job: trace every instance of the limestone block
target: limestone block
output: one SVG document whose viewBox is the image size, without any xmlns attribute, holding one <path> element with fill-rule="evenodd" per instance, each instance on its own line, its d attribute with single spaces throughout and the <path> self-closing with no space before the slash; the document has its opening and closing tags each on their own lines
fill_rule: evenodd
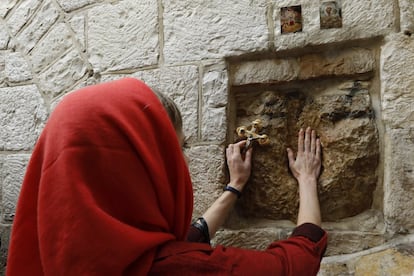
<svg viewBox="0 0 414 276">
<path fill-rule="evenodd" d="M 375 58 L 371 50 L 360 48 L 350 48 L 343 51 L 337 52 L 336 51 L 324 52 L 317 54 L 304 55 L 300 59 L 300 72 L 299 79 L 309 79 L 317 77 L 340 76 L 358 74 L 370 72 L 375 68 Z"/>
<path fill-rule="evenodd" d="M 164 15 L 163 22 L 165 35 L 164 56 L 167 63 L 180 62 L 216 58 L 221 58 L 224 56 L 235 55 L 250 52 L 260 51 L 267 48 L 268 32 L 266 18 L 266 0 L 240 0 L 222 1 L 218 0 L 208 1 L 199 0 L 191 1 L 163 1 Z"/>
<path fill-rule="evenodd" d="M 8 52 L 9 51 L 1 51 L 0 49 L 0 85 L 1 87 L 4 83 L 6 79 L 5 68 L 5 57 Z"/>
<path fill-rule="evenodd" d="M 153 89 L 165 94 L 174 100 L 181 112 L 183 119 L 183 130 L 187 140 L 187 142 L 192 142 L 197 140 L 199 127 L 198 126 L 198 88 L 199 84 L 198 75 L 198 67 L 189 65 L 190 66 L 166 67 L 160 69 L 140 71 L 131 76 L 143 81 Z"/>
<path fill-rule="evenodd" d="M 20 191 L 21 186 L 30 156 L 29 154 L 14 154 L 12 155 L 7 155 L 4 159 L 4 163 L 2 167 L 2 172 L 1 174 L 3 178 L 2 185 L 2 220 L 6 222 L 12 222 L 15 212 L 16 205 Z"/>
<path fill-rule="evenodd" d="M 375 58 L 372 51 L 368 49 L 354 47 L 344 50 L 334 50 L 304 55 L 296 58 L 270 59 L 237 63 L 230 66 L 230 70 L 232 74 L 231 83 L 235 86 L 253 84 L 276 84 L 296 80 L 306 80 L 316 78 L 353 75 L 371 72 L 375 69 Z"/>
<path fill-rule="evenodd" d="M 63 0 L 56 0 L 65 12 L 70 12 L 74 10 L 79 9 L 88 5 L 96 3 L 102 2 L 102 0 L 73 0 L 69 1 Z"/>
<path fill-rule="evenodd" d="M 16 35 L 21 29 L 28 21 L 30 17 L 34 14 L 36 10 L 39 6 L 41 4 L 41 0 L 32 0 L 28 1 L 19 1 L 19 5 L 17 9 L 14 9 L 14 10 L 10 15 L 7 20 L 7 24 L 9 28 L 12 35 Z M 7 0 L 8 3 L 12 8 L 16 1 L 10 0 Z M 6 10 L 10 8 L 6 4 L 5 6 L 1 5 L 2 8 L 3 6 Z"/>
<path fill-rule="evenodd" d="M 233 74 L 232 85 L 258 84 L 275 83 L 290 81 L 297 79 L 299 75 L 300 70 L 299 61 L 295 58 L 291 58 L 287 59 L 279 59 L 256 61 L 249 61 L 233 66 L 232 66 L 231 70 Z"/>
<path fill-rule="evenodd" d="M 69 89 L 86 74 L 87 70 L 88 70 L 86 61 L 82 57 L 77 50 L 72 49 L 63 56 L 60 59 L 38 75 L 39 84 L 43 92 L 51 96 L 55 96 Z"/>
<path fill-rule="evenodd" d="M 414 140 L 414 126 L 410 128 L 389 130 L 385 133 L 385 151 L 384 155 L 386 156 L 384 163 L 384 214 L 387 225 L 390 232 L 405 233 L 409 232 L 414 234 L 414 202 L 411 197 L 414 193 Z"/>
<path fill-rule="evenodd" d="M 92 8 L 88 12 L 88 29 L 87 38 L 89 61 L 93 64 L 94 71 L 101 72 L 107 70 L 111 71 L 118 70 L 136 68 L 156 64 L 159 53 L 158 12 L 157 1 L 145 1 L 125 0 L 115 4 L 105 4 Z"/>
<path fill-rule="evenodd" d="M 185 154 L 188 156 L 189 162 L 189 167 L 193 183 L 194 197 L 194 207 L 193 216 L 197 217 L 201 216 L 221 194 L 224 186 L 224 170 L 223 166 L 224 162 L 224 147 L 216 145 L 196 145 L 185 150 Z"/>
<path fill-rule="evenodd" d="M 324 222 L 323 227 L 327 232 L 335 231 L 339 231 L 345 233 L 360 232 L 373 233 L 377 233 L 377 234 L 385 232 L 383 211 L 380 210 L 370 209 L 360 214 L 349 218 L 342 219 L 334 222 Z"/>
<path fill-rule="evenodd" d="M 202 105 L 201 122 L 201 135 L 203 141 L 213 141 L 222 142 L 226 140 L 227 119 L 226 108 L 228 97 L 227 91 L 228 79 L 227 72 L 225 69 L 224 65 L 217 64 L 219 65 L 206 66 L 203 71 L 202 88 L 203 101 Z"/>
<path fill-rule="evenodd" d="M 27 54 L 38 42 L 41 38 L 57 20 L 59 16 L 59 11 L 51 0 L 42 1 L 42 5 L 31 20 L 30 22 L 16 37 L 19 42 L 19 47 Z"/>
<path fill-rule="evenodd" d="M 58 23 L 51 27 L 51 29 L 32 51 L 30 52 L 30 56 L 33 69 L 37 74 L 46 67 L 55 62 L 64 53 L 74 45 L 71 38 L 71 34 L 65 23 Z"/>
<path fill-rule="evenodd" d="M 410 35 L 414 34 L 414 3 L 410 0 L 399 0 L 400 12 L 401 31 L 405 34 Z"/>
<path fill-rule="evenodd" d="M 11 225 L 1 224 L 0 225 L 0 236 L 1 240 L 0 255 L 0 274 L 2 275 L 6 275 L 5 272 L 7 262 L 7 258 L 9 245 L 9 241 L 11 229 Z"/>
<path fill-rule="evenodd" d="M 0 88 L 0 125 L 2 126 L 0 129 L 0 149 L 5 150 L 30 150 L 34 145 L 42 129 L 47 118 L 47 112 L 42 98 L 35 85 L 25 85 L 27 86 L 10 87 Z"/>
<path fill-rule="evenodd" d="M 86 37 L 85 35 L 86 33 L 85 27 L 86 23 L 85 16 L 83 15 L 75 15 L 77 16 L 73 16 L 69 21 L 69 25 L 70 24 L 73 31 L 76 35 L 75 34 L 75 38 L 80 45 L 82 50 L 82 51 L 86 51 L 85 41 Z"/>
<path fill-rule="evenodd" d="M 351 269 L 347 266 L 347 263 L 340 262 L 328 263 L 323 263 L 322 261 L 320 269 L 317 275 L 320 276 L 331 276 L 335 275 L 346 276 L 354 276 L 354 272 L 353 274 Z"/>
<path fill-rule="evenodd" d="M 21 53 L 17 52 L 9 52 L 6 54 L 5 63 L 5 75 L 9 82 L 13 83 L 25 81 L 33 79 L 32 78 L 32 74 L 31 69 L 29 65 L 26 60 Z"/>
<path fill-rule="evenodd" d="M 414 70 L 414 64 L 412 61 L 414 58 L 414 41 L 409 37 L 399 34 L 387 36 L 387 42 L 383 47 L 381 53 L 381 82 L 382 114 L 384 122 L 388 128 L 412 128 L 414 120 L 414 97 L 412 96 L 414 92 L 414 79 L 411 77 Z"/>
<path fill-rule="evenodd" d="M 269 228 L 252 228 L 232 230 L 230 229 L 222 229 L 216 232 L 216 236 L 213 241 L 214 244 L 220 244 L 220 245 L 236 247 L 248 249 L 260 250 L 264 250 L 273 242 L 281 239 L 286 238 L 286 230 L 275 228 L 267 227 Z"/>
<path fill-rule="evenodd" d="M 381 251 L 361 257 L 356 263 L 355 268 L 355 276 L 364 275 L 392 276 L 411 276 L 414 271 L 414 243 L 410 243 L 406 244 L 403 244 Z"/>
<path fill-rule="evenodd" d="M 342 5 L 342 12 L 343 24 L 342 28 L 326 29 L 321 29 L 320 24 L 319 15 L 320 1 L 302 1 L 302 8 L 303 31 L 297 33 L 281 34 L 280 27 L 280 8 L 292 5 L 292 1 L 278 1 L 274 6 L 274 16 L 275 36 L 274 43 L 276 51 L 299 48 L 309 46 L 320 45 L 349 40 L 364 39 L 376 37 L 385 35 L 393 31 L 395 19 L 394 16 L 397 9 L 395 1 L 384 0 L 372 1 L 364 1 L 353 0 L 349 1 L 341 1 Z"/>
<path fill-rule="evenodd" d="M 297 184 L 288 170 L 286 148 L 291 147 L 295 152 L 297 145 L 297 133 L 300 128 L 310 126 L 316 130 L 320 137 L 323 148 L 323 170 L 319 183 L 319 191 L 323 221 L 331 221 L 356 215 L 370 208 L 373 200 L 373 195 L 377 182 L 377 168 L 379 157 L 379 140 L 371 106 L 369 92 L 364 89 L 346 91 L 338 91 L 336 95 L 307 95 L 299 91 L 287 94 L 269 91 L 258 93 L 248 93 L 237 95 L 236 100 L 237 111 L 236 126 L 246 125 L 258 118 L 262 120 L 264 128 L 262 132 L 267 134 L 271 140 L 270 146 L 255 147 L 253 159 L 252 175 L 244 196 L 239 202 L 238 208 L 243 216 L 262 217 L 273 219 L 288 219 L 295 221 L 298 208 Z"/>
<path fill-rule="evenodd" d="M 380 245 L 386 242 L 385 238 L 382 234 L 378 233 L 370 233 L 347 231 L 340 231 L 330 230 L 328 237 L 328 247 L 325 256 L 332 256 L 337 255 L 354 253 L 369 249 Z"/>
<path fill-rule="evenodd" d="M 8 13 L 16 4 L 18 0 L 3 0 L 0 6 L 0 17 L 4 18 Z"/>
<path fill-rule="evenodd" d="M 2 22 L 0 22 L 0 50 L 6 50 L 9 42 L 10 41 L 10 37 L 7 31 L 7 26 Z"/>
</svg>

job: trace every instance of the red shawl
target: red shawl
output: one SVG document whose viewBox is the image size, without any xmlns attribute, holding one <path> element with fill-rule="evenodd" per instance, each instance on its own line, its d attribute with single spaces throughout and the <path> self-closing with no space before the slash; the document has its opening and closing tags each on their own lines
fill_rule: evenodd
<svg viewBox="0 0 414 276">
<path fill-rule="evenodd" d="M 143 83 L 134 79 L 123 79 L 118 81 L 87 87 L 66 96 L 53 112 L 34 149 L 21 190 L 13 226 L 7 266 L 7 275 L 97 275 L 146 274 L 150 269 L 157 247 L 167 241 L 185 239 L 190 223 L 193 205 L 191 180 L 173 127 L 162 105 L 152 91 Z"/>
</svg>

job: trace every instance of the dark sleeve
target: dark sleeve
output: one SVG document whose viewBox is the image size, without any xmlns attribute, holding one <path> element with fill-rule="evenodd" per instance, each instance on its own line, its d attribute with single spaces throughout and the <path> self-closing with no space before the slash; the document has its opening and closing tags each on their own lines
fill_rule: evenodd
<svg viewBox="0 0 414 276">
<path fill-rule="evenodd" d="M 203 243 L 210 244 L 210 240 L 207 240 L 203 232 L 193 224 L 192 224 L 187 235 L 187 241 L 190 242 Z"/>
<path fill-rule="evenodd" d="M 324 236 L 325 232 L 323 229 L 316 225 L 311 223 L 305 223 L 298 226 L 296 227 L 293 232 L 291 236 L 293 237 L 296 236 L 302 236 L 307 238 L 313 242 L 318 242 Z"/>
</svg>

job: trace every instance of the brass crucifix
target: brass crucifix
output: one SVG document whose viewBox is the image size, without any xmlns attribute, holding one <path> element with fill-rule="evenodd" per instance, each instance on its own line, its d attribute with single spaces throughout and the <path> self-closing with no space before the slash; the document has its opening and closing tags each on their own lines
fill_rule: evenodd
<svg viewBox="0 0 414 276">
<path fill-rule="evenodd" d="M 253 141 L 257 140 L 259 144 L 260 145 L 264 145 L 270 143 L 270 140 L 266 134 L 259 134 L 259 132 L 262 128 L 262 121 L 259 119 L 257 119 L 252 122 L 251 126 L 247 127 L 245 126 L 241 126 L 236 129 L 236 131 L 239 137 L 248 139 L 247 140 L 246 145 L 243 151 L 244 152 L 248 150 L 252 145 Z"/>
</svg>

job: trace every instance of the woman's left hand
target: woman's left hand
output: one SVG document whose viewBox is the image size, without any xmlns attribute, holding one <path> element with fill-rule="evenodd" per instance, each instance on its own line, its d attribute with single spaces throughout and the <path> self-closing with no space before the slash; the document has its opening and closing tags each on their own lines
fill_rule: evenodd
<svg viewBox="0 0 414 276">
<path fill-rule="evenodd" d="M 249 148 L 243 157 L 242 152 L 242 148 L 243 150 L 246 144 L 246 140 L 244 140 L 234 144 L 231 144 L 227 147 L 226 152 L 227 163 L 229 171 L 230 177 L 230 181 L 229 185 L 237 190 L 242 191 L 250 176 L 251 172 L 251 164 L 252 148 Z"/>
</svg>

